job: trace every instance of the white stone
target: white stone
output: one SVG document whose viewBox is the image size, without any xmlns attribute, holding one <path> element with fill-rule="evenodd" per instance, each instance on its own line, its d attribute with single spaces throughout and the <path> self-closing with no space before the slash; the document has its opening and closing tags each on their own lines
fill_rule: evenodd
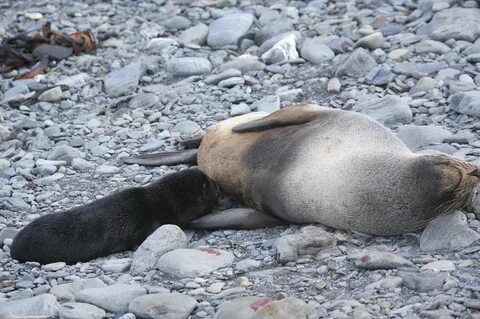
<svg viewBox="0 0 480 319">
<path fill-rule="evenodd" d="M 57 271 L 63 269 L 66 265 L 66 263 L 64 262 L 56 262 L 54 263 L 47 264 L 43 266 L 42 265 L 42 269 L 46 271 Z"/>
<path fill-rule="evenodd" d="M 162 271 L 173 276 L 181 278 L 203 276 L 208 274 L 215 270 L 229 266 L 233 263 L 234 257 L 231 252 L 212 248 L 203 248 L 201 249 L 178 249 L 168 252 L 159 258 L 157 265 L 158 268 Z"/>
<path fill-rule="evenodd" d="M 118 172 L 119 170 L 120 172 L 120 168 L 114 166 L 103 164 L 105 165 L 101 165 L 96 168 L 95 171 L 96 172 L 100 174 L 113 174 Z"/>
<path fill-rule="evenodd" d="M 75 301 L 89 303 L 111 312 L 119 312 L 126 311 L 130 302 L 135 298 L 146 293 L 146 289 L 138 285 L 131 285 L 120 283 L 108 286 L 107 286 L 107 287 L 83 289 L 75 294 Z"/>
<path fill-rule="evenodd" d="M 187 246 L 187 238 L 184 232 L 176 225 L 163 225 L 148 237 L 138 248 L 133 255 L 133 259 L 130 271 L 134 275 L 145 273 L 153 269 L 161 256 L 174 249 L 183 248 Z"/>
<path fill-rule="evenodd" d="M 438 261 L 430 262 L 422 267 L 421 270 L 425 270 L 442 271 L 452 271 L 456 270 L 456 268 L 453 262 L 448 260 L 440 260 Z"/>
<path fill-rule="evenodd" d="M 236 265 L 236 269 L 241 272 L 245 272 L 260 267 L 261 263 L 261 262 L 255 260 L 249 259 L 244 259 L 246 260 L 239 261 Z"/>
<path fill-rule="evenodd" d="M 286 37 L 275 44 L 274 46 L 264 53 L 263 53 L 261 57 L 264 62 L 268 64 L 280 63 L 285 61 L 297 59 L 299 57 L 298 53 L 296 49 L 296 44 L 295 35 L 291 34 Z"/>
<path fill-rule="evenodd" d="M 179 319 L 187 319 L 197 304 L 196 300 L 192 297 L 177 293 L 158 293 L 156 294 L 152 294 L 140 296 L 134 299 L 129 305 L 129 311 L 133 313 L 138 317 L 145 318 Z"/>
<path fill-rule="evenodd" d="M 65 85 L 72 88 L 76 88 L 81 87 L 86 84 L 90 77 L 88 74 L 84 73 L 80 73 L 75 75 L 74 75 L 63 79 L 58 81 L 55 85 Z"/>
<path fill-rule="evenodd" d="M 92 305 L 84 303 L 69 302 L 62 304 L 62 305 L 59 311 L 59 319 L 100 319 L 105 318 L 106 314 L 104 310 Z"/>
<path fill-rule="evenodd" d="M 102 267 L 102 270 L 106 272 L 119 273 L 129 270 L 132 262 L 132 258 L 124 258 L 120 259 L 108 259 Z"/>
<path fill-rule="evenodd" d="M 391 95 L 387 95 L 381 98 L 373 98 L 357 104 L 353 106 L 352 110 L 358 112 L 365 114 L 378 121 L 386 125 L 401 124 L 406 124 L 411 123 L 413 117 L 412 112 L 407 102 L 397 96 Z"/>
<path fill-rule="evenodd" d="M 38 12 L 27 12 L 26 14 L 25 12 L 25 17 L 26 17 L 33 20 L 39 20 L 43 18 L 43 14 Z"/>
<path fill-rule="evenodd" d="M 38 97 L 38 100 L 43 101 L 52 102 L 60 100 L 62 96 L 62 89 L 58 86 L 41 93 Z"/>
<path fill-rule="evenodd" d="M 60 307 L 54 295 L 50 294 L 43 294 L 33 297 L 3 302 L 0 303 L 0 318 L 4 318 L 8 319 L 13 318 L 54 317 L 58 314 L 58 311 Z"/>
<path fill-rule="evenodd" d="M 402 60 L 406 59 L 410 56 L 410 52 L 408 49 L 404 49 L 403 48 L 399 49 L 396 49 L 391 51 L 388 55 L 390 59 L 397 60 Z"/>
</svg>

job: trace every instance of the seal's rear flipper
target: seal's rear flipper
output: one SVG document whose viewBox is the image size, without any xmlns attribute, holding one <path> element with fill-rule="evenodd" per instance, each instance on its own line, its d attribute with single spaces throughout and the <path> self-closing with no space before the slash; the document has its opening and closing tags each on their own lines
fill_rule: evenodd
<svg viewBox="0 0 480 319">
<path fill-rule="evenodd" d="M 190 149 L 199 148 L 200 145 L 204 135 L 202 133 L 201 135 L 197 135 L 192 137 L 186 138 L 178 138 L 177 141 L 184 145 L 186 149 Z"/>
<path fill-rule="evenodd" d="M 249 208 L 235 208 L 207 215 L 200 218 L 190 223 L 188 227 L 194 229 L 208 230 L 227 229 L 234 229 L 241 230 L 277 226 L 287 224 L 283 221 L 265 213 Z"/>
<path fill-rule="evenodd" d="M 251 132 L 267 130 L 273 128 L 292 125 L 298 125 L 308 123 L 315 119 L 324 108 L 309 104 L 300 104 L 277 111 L 263 118 L 249 122 L 240 124 L 232 128 L 232 132 L 237 133 Z"/>
<path fill-rule="evenodd" d="M 197 159 L 198 149 L 188 149 L 186 150 L 177 151 L 171 152 L 165 152 L 142 155 L 132 157 L 124 158 L 123 161 L 128 164 L 137 164 L 147 166 L 175 165 L 180 164 L 184 164 L 197 165 Z"/>
</svg>

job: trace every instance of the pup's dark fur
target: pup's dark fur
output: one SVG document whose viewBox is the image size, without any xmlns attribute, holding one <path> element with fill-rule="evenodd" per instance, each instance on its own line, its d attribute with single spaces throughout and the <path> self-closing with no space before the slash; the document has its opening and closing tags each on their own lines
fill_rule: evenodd
<svg viewBox="0 0 480 319">
<path fill-rule="evenodd" d="M 63 213 L 46 215 L 37 219 L 25 227 L 14 239 L 11 249 L 12 258 L 22 262 L 35 261 L 43 264 L 60 261 L 71 264 L 92 259 L 114 253 L 129 250 L 141 244 L 155 229 L 164 224 L 174 224 L 182 227 L 188 225 L 192 221 L 210 212 L 217 201 L 218 191 L 216 184 L 198 169 L 189 169 L 166 176 L 146 186 L 129 189 L 113 194 L 80 207 L 75 208 Z"/>
</svg>

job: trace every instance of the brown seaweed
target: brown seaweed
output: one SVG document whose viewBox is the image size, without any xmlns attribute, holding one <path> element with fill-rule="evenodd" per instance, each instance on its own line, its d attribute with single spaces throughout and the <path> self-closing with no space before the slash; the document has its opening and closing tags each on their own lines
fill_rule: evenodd
<svg viewBox="0 0 480 319">
<path fill-rule="evenodd" d="M 77 32 L 67 35 L 57 31 L 52 31 L 49 22 L 42 26 L 41 32 L 31 36 L 23 33 L 13 37 L 4 39 L 0 45 L 0 64 L 4 66 L 0 68 L 0 74 L 7 73 L 19 68 L 33 66 L 31 70 L 18 76 L 17 79 L 26 79 L 31 78 L 44 71 L 52 60 L 63 60 L 73 55 L 77 55 L 83 53 L 90 53 L 95 51 L 97 43 L 94 34 L 90 31 L 83 31 Z"/>
</svg>

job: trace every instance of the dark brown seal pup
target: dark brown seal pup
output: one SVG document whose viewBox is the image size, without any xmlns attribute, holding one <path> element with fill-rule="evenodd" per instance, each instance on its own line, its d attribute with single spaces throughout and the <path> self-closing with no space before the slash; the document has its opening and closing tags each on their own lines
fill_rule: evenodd
<svg viewBox="0 0 480 319">
<path fill-rule="evenodd" d="M 168 175 L 144 187 L 137 187 L 121 191 L 63 213 L 45 215 L 35 220 L 20 231 L 13 241 L 11 248 L 11 257 L 22 262 L 35 261 L 43 264 L 60 261 L 71 264 L 92 259 L 114 253 L 132 249 L 142 243 L 155 229 L 164 224 L 173 224 L 183 227 L 187 225 L 192 221 L 210 212 L 217 202 L 218 190 L 216 184 L 198 169 L 189 169 Z"/>
<path fill-rule="evenodd" d="M 480 172 L 478 167 L 452 156 L 440 154 L 430 155 L 414 154 L 394 134 L 377 122 L 359 113 L 304 104 L 286 108 L 268 115 L 264 113 L 253 113 L 225 120 L 204 135 L 196 156 L 198 166 L 226 192 L 239 198 L 249 207 L 272 215 L 285 221 L 297 223 L 320 223 L 334 228 L 352 230 L 378 235 L 396 235 L 418 230 L 424 227 L 428 221 L 462 207 L 473 195 L 476 187 L 480 181 Z M 206 228 L 233 226 L 225 221 L 225 216 L 220 217 L 217 225 L 215 218 L 207 218 L 202 223 Z M 158 157 L 160 162 L 169 160 L 168 154 L 162 154 Z M 144 159 L 151 165 L 155 164 L 155 157 Z M 265 218 L 259 218 L 259 227 L 265 226 Z M 132 158 L 129 163 L 140 163 L 141 158 Z M 189 149 L 188 160 L 192 160 L 193 151 Z M 176 152 L 174 156 L 181 157 L 182 152 Z M 242 222 L 238 222 L 237 228 L 242 228 Z"/>
</svg>

